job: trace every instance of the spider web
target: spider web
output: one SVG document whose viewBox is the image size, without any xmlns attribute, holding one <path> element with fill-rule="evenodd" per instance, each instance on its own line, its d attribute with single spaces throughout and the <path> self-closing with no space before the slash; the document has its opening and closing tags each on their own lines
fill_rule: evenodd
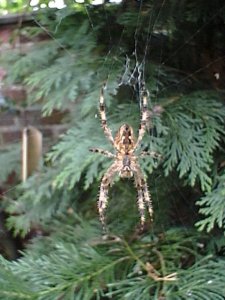
<svg viewBox="0 0 225 300">
<path fill-rule="evenodd" d="M 140 34 L 138 30 L 142 8 L 143 0 L 140 0 L 139 10 L 134 38 L 134 51 L 130 58 L 127 54 L 124 59 L 124 71 L 118 83 L 118 86 L 127 85 L 132 86 L 137 96 L 140 108 L 141 108 L 142 104 L 141 100 L 141 96 L 143 92 L 146 88 L 145 79 L 145 69 L 148 51 L 151 47 L 151 40 L 154 29 L 155 24 L 161 13 L 165 0 L 161 4 L 157 15 L 153 21 L 153 13 L 149 14 L 149 19 L 147 33 L 147 37 L 145 45 L 144 55 L 142 56 L 138 53 L 139 35 Z M 219 10 L 217 14 L 216 12 L 205 24 L 198 28 L 196 28 L 196 31 L 181 45 L 164 61 L 161 61 L 159 65 L 164 66 L 169 60 L 171 58 L 178 54 L 187 44 L 193 40 L 195 36 L 205 28 L 209 22 L 216 18 L 219 13 Z M 176 83 L 177 86 L 190 78 L 194 75 L 206 69 L 213 64 L 225 58 L 225 55 L 213 60 L 203 67 L 200 68 L 189 74 L 177 82 Z M 62 44 L 54 37 L 54 33 L 51 32 L 34 17 L 34 20 L 39 27 L 53 40 L 64 50 L 73 58 L 73 54 Z M 95 26 L 90 14 L 88 6 L 85 6 L 87 18 L 90 23 L 92 30 L 95 31 Z M 11 191 L 16 188 L 17 185 L 15 185 L 3 192 L 1 196 L 5 198 L 8 198 L 7 194 Z M 120 44 L 122 41 L 124 32 L 122 31 L 120 35 L 119 41 L 116 46 L 119 52 Z M 112 51 L 112 47 L 108 52 L 104 58 L 105 62 L 110 58 Z M 110 80 L 110 75 L 113 64 L 108 69 L 108 77 Z M 170 87 L 168 86 L 159 91 L 159 93 Z M 110 33 L 110 26 L 109 21 L 105 20 L 108 22 L 108 29 Z M 157 186 L 157 179 L 156 177 L 154 185 Z M 20 142 L 20 140 L 15 139 L 14 142 Z M 151 91 L 149 91 L 150 97 L 151 101 Z M 180 192 L 178 186 L 177 188 L 178 192 Z M 133 58 L 135 62 L 133 66 Z M 106 18 L 107 20 L 107 14 L 105 14 Z M 160 49 L 160 50 L 162 54 L 162 49 Z"/>
</svg>

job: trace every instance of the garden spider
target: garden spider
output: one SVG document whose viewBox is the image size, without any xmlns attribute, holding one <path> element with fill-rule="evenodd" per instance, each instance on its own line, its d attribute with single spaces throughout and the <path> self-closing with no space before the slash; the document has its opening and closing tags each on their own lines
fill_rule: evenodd
<svg viewBox="0 0 225 300">
<path fill-rule="evenodd" d="M 141 227 L 143 228 L 145 221 L 145 204 L 147 207 L 152 222 L 153 212 L 151 198 L 149 193 L 147 184 L 142 171 L 138 162 L 138 158 L 135 153 L 146 131 L 146 124 L 148 119 L 147 100 L 147 95 L 145 92 L 142 100 L 141 115 L 141 120 L 137 139 L 135 138 L 133 128 L 126 123 L 121 125 L 114 138 L 110 129 L 107 124 L 104 97 L 104 90 L 107 85 L 103 85 L 100 95 L 99 102 L 99 109 L 102 127 L 105 135 L 116 151 L 116 155 L 106 150 L 95 148 L 91 148 L 90 151 L 101 154 L 110 158 L 114 158 L 114 163 L 110 166 L 101 180 L 98 204 L 98 210 L 103 228 L 105 228 L 105 220 L 104 213 L 107 206 L 108 198 L 108 191 L 117 172 L 121 178 L 129 178 L 134 177 L 135 184 L 138 194 L 137 201 L 141 219 Z M 147 152 L 143 151 L 140 156 L 142 157 L 146 155 L 154 155 L 154 152 Z"/>
</svg>

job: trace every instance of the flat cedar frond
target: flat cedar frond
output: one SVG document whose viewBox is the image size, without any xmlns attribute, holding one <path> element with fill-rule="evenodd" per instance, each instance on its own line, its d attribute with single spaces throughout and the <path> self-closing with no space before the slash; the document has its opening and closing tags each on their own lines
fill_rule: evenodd
<svg viewBox="0 0 225 300">
<path fill-rule="evenodd" d="M 19 178 L 20 172 L 20 145 L 15 144 L 11 144 L 10 146 L 5 147 L 2 149 L 0 149 L 0 164 L 1 168 L 0 177 L 0 182 L 6 182 L 8 178 L 9 175 L 13 172 L 15 172 L 18 176 Z"/>
<path fill-rule="evenodd" d="M 7 208 L 7 212 L 12 215 L 8 219 L 7 223 L 9 228 L 13 229 L 15 235 L 21 234 L 20 235 L 24 236 L 30 231 L 31 227 L 51 219 L 51 217 L 56 215 L 63 211 L 65 212 L 70 202 L 70 195 L 67 190 L 60 190 L 56 188 L 53 184 L 52 179 L 53 174 L 57 174 L 57 170 L 48 168 L 48 172 L 36 174 L 29 178 L 26 182 L 19 185 L 15 188 L 14 194 L 14 198 L 17 193 L 17 199 L 6 197 L 4 201 L 8 203 Z M 51 199 L 54 198 L 54 201 Z"/>
<path fill-rule="evenodd" d="M 217 178 L 217 183 L 210 193 L 208 193 L 198 201 L 197 202 L 197 206 L 198 204 L 201 208 L 199 210 L 200 214 L 203 215 L 204 220 L 203 218 L 201 221 L 197 222 L 196 226 L 201 230 L 205 229 L 209 232 L 210 231 L 216 226 L 220 228 L 224 228 L 225 224 L 225 187 L 224 183 L 225 179 L 225 175 L 223 174 Z"/>
<path fill-rule="evenodd" d="M 192 186 L 199 180 L 203 191 L 210 191 L 212 181 L 209 174 L 213 160 L 213 152 L 218 145 L 223 133 L 225 110 L 223 106 L 217 101 L 217 97 L 215 95 L 208 93 L 201 93 L 197 92 L 181 98 L 174 104 L 166 109 L 166 124 L 170 129 L 166 137 L 164 153 L 165 153 L 165 157 L 164 166 L 166 175 L 175 168 L 178 170 L 180 177 L 186 177 Z"/>
<path fill-rule="evenodd" d="M 47 42 L 42 42 L 38 45 L 32 48 L 25 56 L 23 56 L 19 53 L 18 52 L 16 57 L 12 57 L 15 59 L 11 62 L 12 58 L 10 54 L 8 58 L 5 58 L 9 60 L 9 64 L 13 62 L 12 68 L 9 71 L 8 77 L 13 81 L 21 81 L 28 77 L 34 70 L 37 71 L 45 67 L 56 58 L 59 50 L 59 45 L 58 45 L 53 41 L 49 41 Z"/>
<path fill-rule="evenodd" d="M 98 297 L 112 298 L 117 300 L 129 297 L 130 300 L 138 299 L 142 300 L 147 299 L 158 298 L 162 295 L 168 299 L 184 299 L 188 294 L 196 298 L 201 295 L 207 290 L 207 296 L 203 299 L 222 299 L 224 291 L 224 285 L 221 279 L 225 265 L 222 259 L 214 259 L 211 255 L 203 259 L 200 254 L 202 247 L 195 247 L 199 238 L 197 233 L 193 231 L 191 236 L 186 234 L 186 230 L 176 230 L 165 232 L 165 238 L 156 239 L 148 242 L 148 235 L 141 241 L 136 241 L 129 243 L 121 237 L 113 236 L 102 240 L 98 232 L 93 233 L 94 223 L 90 224 L 77 217 L 77 224 L 61 225 L 63 220 L 56 222 L 53 227 L 60 225 L 62 230 L 54 232 L 51 236 L 39 238 L 34 245 L 30 244 L 23 257 L 11 263 L 1 258 L 1 288 L 0 295 L 6 295 L 6 299 L 20 299 L 20 294 L 32 299 L 43 299 L 53 300 L 60 295 L 66 299 L 71 295 L 76 295 L 76 299 L 85 299 L 89 300 Z M 150 262 L 158 277 L 162 277 L 177 272 L 177 278 L 172 281 L 157 281 L 147 274 L 147 266 Z M 19 281 L 14 282 L 14 275 L 19 276 Z M 182 264 L 185 260 L 189 264 L 189 268 Z M 11 283 L 11 294 L 9 288 L 9 283 Z M 19 282 L 21 287 L 16 287 Z"/>
</svg>

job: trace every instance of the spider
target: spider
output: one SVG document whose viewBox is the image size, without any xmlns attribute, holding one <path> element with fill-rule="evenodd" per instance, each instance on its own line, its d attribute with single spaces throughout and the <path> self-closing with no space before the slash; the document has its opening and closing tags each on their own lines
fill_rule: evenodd
<svg viewBox="0 0 225 300">
<path fill-rule="evenodd" d="M 111 186 L 115 176 L 118 173 L 121 178 L 129 178 L 134 177 L 134 180 L 137 191 L 137 200 L 141 221 L 142 230 L 145 222 L 145 204 L 147 207 L 152 222 L 153 218 L 153 211 L 151 199 L 146 180 L 138 162 L 138 157 L 135 153 L 142 140 L 146 130 L 146 125 L 148 120 L 147 99 L 147 95 L 145 92 L 143 95 L 141 113 L 141 120 L 137 140 L 135 137 L 133 128 L 130 125 L 126 124 L 121 125 L 114 138 L 111 131 L 107 124 L 104 96 L 104 90 L 107 86 L 104 84 L 101 90 L 99 101 L 99 110 L 102 128 L 106 137 L 110 142 L 114 148 L 116 153 L 115 154 L 106 150 L 95 148 L 89 149 L 90 151 L 101 154 L 115 160 L 107 170 L 101 181 L 98 203 L 98 211 L 103 228 L 105 228 L 105 211 L 108 201 L 108 195 L 109 187 Z M 140 156 L 142 157 L 146 155 L 154 155 L 153 152 L 142 151 Z"/>
</svg>

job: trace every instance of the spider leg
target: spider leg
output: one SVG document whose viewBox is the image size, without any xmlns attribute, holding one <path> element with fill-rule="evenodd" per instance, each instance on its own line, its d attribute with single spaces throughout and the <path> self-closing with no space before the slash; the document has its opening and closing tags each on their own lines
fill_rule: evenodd
<svg viewBox="0 0 225 300">
<path fill-rule="evenodd" d="M 140 144 L 140 143 L 142 140 L 146 130 L 146 126 L 148 117 L 147 102 L 147 95 L 146 91 L 143 96 L 142 104 L 141 109 L 141 119 L 140 126 L 139 128 L 137 141 L 134 147 L 135 150 Z"/>
<path fill-rule="evenodd" d="M 96 153 L 98 153 L 110 158 L 114 158 L 117 156 L 115 155 L 109 151 L 98 148 L 90 148 L 89 151 Z"/>
<path fill-rule="evenodd" d="M 138 164 L 137 166 L 137 163 L 134 169 L 134 175 L 135 183 L 138 193 L 138 203 L 139 209 L 141 216 L 141 224 L 143 228 L 143 225 L 145 220 L 144 213 L 144 204 L 146 204 L 152 222 L 153 220 L 153 212 L 152 203 L 146 180 L 145 181 L 144 176 Z"/>
<path fill-rule="evenodd" d="M 141 220 L 141 228 L 143 229 L 145 221 L 145 206 L 143 192 L 141 186 L 137 183 L 136 182 L 136 186 L 138 193 L 137 201 L 140 214 Z"/>
<path fill-rule="evenodd" d="M 140 153 L 140 157 L 142 158 L 146 156 L 151 156 L 155 158 L 161 158 L 161 155 L 159 153 L 152 151 L 143 151 Z"/>
<path fill-rule="evenodd" d="M 104 231 L 105 229 L 105 218 L 104 213 L 108 203 L 108 191 L 111 184 L 117 171 L 119 170 L 117 162 L 114 162 L 108 169 L 103 177 L 101 181 L 100 188 L 98 204 L 98 210 L 100 218 L 100 220 L 103 226 Z"/>
<path fill-rule="evenodd" d="M 104 95 L 104 90 L 106 87 L 105 83 L 101 89 L 99 101 L 99 111 L 101 120 L 101 124 L 105 135 L 113 146 L 114 146 L 114 141 L 111 130 L 110 129 L 107 124 L 106 112 L 105 108 Z"/>
<path fill-rule="evenodd" d="M 150 193 L 149 194 L 147 183 L 145 179 L 142 179 L 142 187 L 144 198 L 144 200 L 148 208 L 148 210 L 150 217 L 152 223 L 153 220 L 153 210 L 151 198 Z"/>
</svg>

